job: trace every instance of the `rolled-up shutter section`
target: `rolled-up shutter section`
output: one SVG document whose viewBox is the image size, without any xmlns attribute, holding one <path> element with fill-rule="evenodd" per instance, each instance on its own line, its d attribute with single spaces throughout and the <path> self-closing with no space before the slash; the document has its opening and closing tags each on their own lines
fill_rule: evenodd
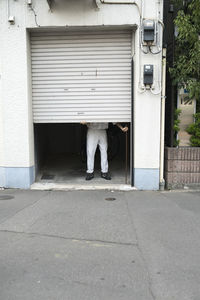
<svg viewBox="0 0 200 300">
<path fill-rule="evenodd" d="M 81 32 L 39 32 L 31 34 L 32 83 L 33 105 L 33 114 L 35 123 L 76 123 L 82 120 L 90 122 L 130 122 L 131 118 L 131 32 L 122 30 L 120 31 L 105 31 Z"/>
</svg>

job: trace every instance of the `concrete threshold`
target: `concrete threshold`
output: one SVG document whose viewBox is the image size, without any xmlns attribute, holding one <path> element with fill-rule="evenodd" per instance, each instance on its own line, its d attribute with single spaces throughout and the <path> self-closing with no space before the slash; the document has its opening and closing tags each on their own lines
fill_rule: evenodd
<svg viewBox="0 0 200 300">
<path fill-rule="evenodd" d="M 86 184 L 74 184 L 56 183 L 48 182 L 40 183 L 42 182 L 37 182 L 31 185 L 31 190 L 62 190 L 66 191 L 77 190 L 104 190 L 130 191 L 137 190 L 136 188 L 131 186 L 132 185 L 120 184 Z"/>
</svg>

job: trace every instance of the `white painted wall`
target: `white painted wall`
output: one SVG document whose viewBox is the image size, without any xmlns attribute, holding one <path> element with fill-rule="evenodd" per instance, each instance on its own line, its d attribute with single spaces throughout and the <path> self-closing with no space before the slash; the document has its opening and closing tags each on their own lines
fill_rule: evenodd
<svg viewBox="0 0 200 300">
<path fill-rule="evenodd" d="M 3 89 L 2 82 L 2 71 L 3 65 L 2 67 L 3 62 L 3 58 L 0 54 L 0 165 L 3 165 L 4 161 L 4 144 L 3 146 L 4 136 L 3 119 L 3 94 L 2 87 Z M 0 35 L 0 45 L 2 45 L 2 35 Z M 1 26 L 1 21 L 0 23 L 0 28 Z"/>
<path fill-rule="evenodd" d="M 41 28 L 36 27 L 34 15 L 24 0 L 9 0 L 10 8 L 10 14 L 14 16 L 16 20 L 15 25 L 10 25 L 8 22 L 7 0 L 1 0 L 0 3 L 0 111 L 0 166 L 9 167 L 28 167 L 34 165 L 32 113 L 31 104 L 30 54 L 29 43 L 29 35 L 26 30 L 35 28 L 39 29 L 51 27 L 66 27 L 68 31 L 71 27 L 82 26 L 123 25 L 139 25 L 140 20 L 138 10 L 135 5 L 101 5 L 99 10 L 96 10 L 93 0 L 82 0 L 76 1 L 68 0 L 67 9 L 62 11 L 50 11 L 46 0 L 33 0 L 33 6 L 37 15 L 37 21 Z M 150 91 L 140 94 L 137 89 L 141 71 L 141 65 L 148 63 L 154 64 L 156 69 L 155 81 L 160 81 L 161 59 L 161 54 L 157 55 L 145 54 L 141 53 L 139 46 L 139 30 L 137 30 L 135 37 L 135 56 L 134 54 L 135 65 L 135 168 L 159 168 L 160 119 L 160 95 L 154 96 Z M 147 0 L 144 5 L 144 17 L 149 18 L 162 18 L 162 0 Z M 143 1 L 137 0 L 139 5 Z"/>
<path fill-rule="evenodd" d="M 1 96 L 3 116 L 2 120 L 3 122 L 3 131 L 4 141 L 3 139 L 4 161 L 0 164 L 5 167 L 27 167 L 33 164 L 33 158 L 30 154 L 32 148 L 29 128 L 30 116 L 29 111 L 30 99 L 28 90 L 27 71 L 28 67 L 27 60 L 27 39 L 25 25 L 24 8 L 21 0 L 21 8 L 15 1 L 13 12 L 11 4 L 11 10 L 16 16 L 16 20 L 21 19 L 20 25 L 18 24 L 13 26 L 8 24 L 7 19 L 6 1 L 2 1 L 0 9 L 2 22 L 0 31 L 1 43 L 0 51 L 1 61 Z"/>
</svg>

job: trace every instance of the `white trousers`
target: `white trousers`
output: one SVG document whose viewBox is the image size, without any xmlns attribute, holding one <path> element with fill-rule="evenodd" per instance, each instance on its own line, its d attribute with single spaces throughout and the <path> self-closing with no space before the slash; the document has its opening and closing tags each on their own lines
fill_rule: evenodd
<svg viewBox="0 0 200 300">
<path fill-rule="evenodd" d="M 107 134 L 106 130 L 102 129 L 88 129 L 87 134 L 87 172 L 89 173 L 93 173 L 94 169 L 94 159 L 96 150 L 98 145 L 99 145 L 100 152 L 101 156 L 101 172 L 106 173 L 108 172 L 108 167 L 107 150 L 108 146 L 107 145 Z"/>
</svg>

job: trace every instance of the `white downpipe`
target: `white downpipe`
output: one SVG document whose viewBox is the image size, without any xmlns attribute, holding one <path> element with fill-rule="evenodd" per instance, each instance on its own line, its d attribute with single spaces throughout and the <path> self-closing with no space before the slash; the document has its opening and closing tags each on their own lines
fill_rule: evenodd
<svg viewBox="0 0 200 300">
<path fill-rule="evenodd" d="M 164 146 L 165 128 L 165 100 L 166 78 L 166 48 L 163 48 L 162 70 L 162 83 L 161 102 L 161 119 L 160 138 L 160 190 L 164 190 L 165 183 L 164 176 Z"/>
</svg>

